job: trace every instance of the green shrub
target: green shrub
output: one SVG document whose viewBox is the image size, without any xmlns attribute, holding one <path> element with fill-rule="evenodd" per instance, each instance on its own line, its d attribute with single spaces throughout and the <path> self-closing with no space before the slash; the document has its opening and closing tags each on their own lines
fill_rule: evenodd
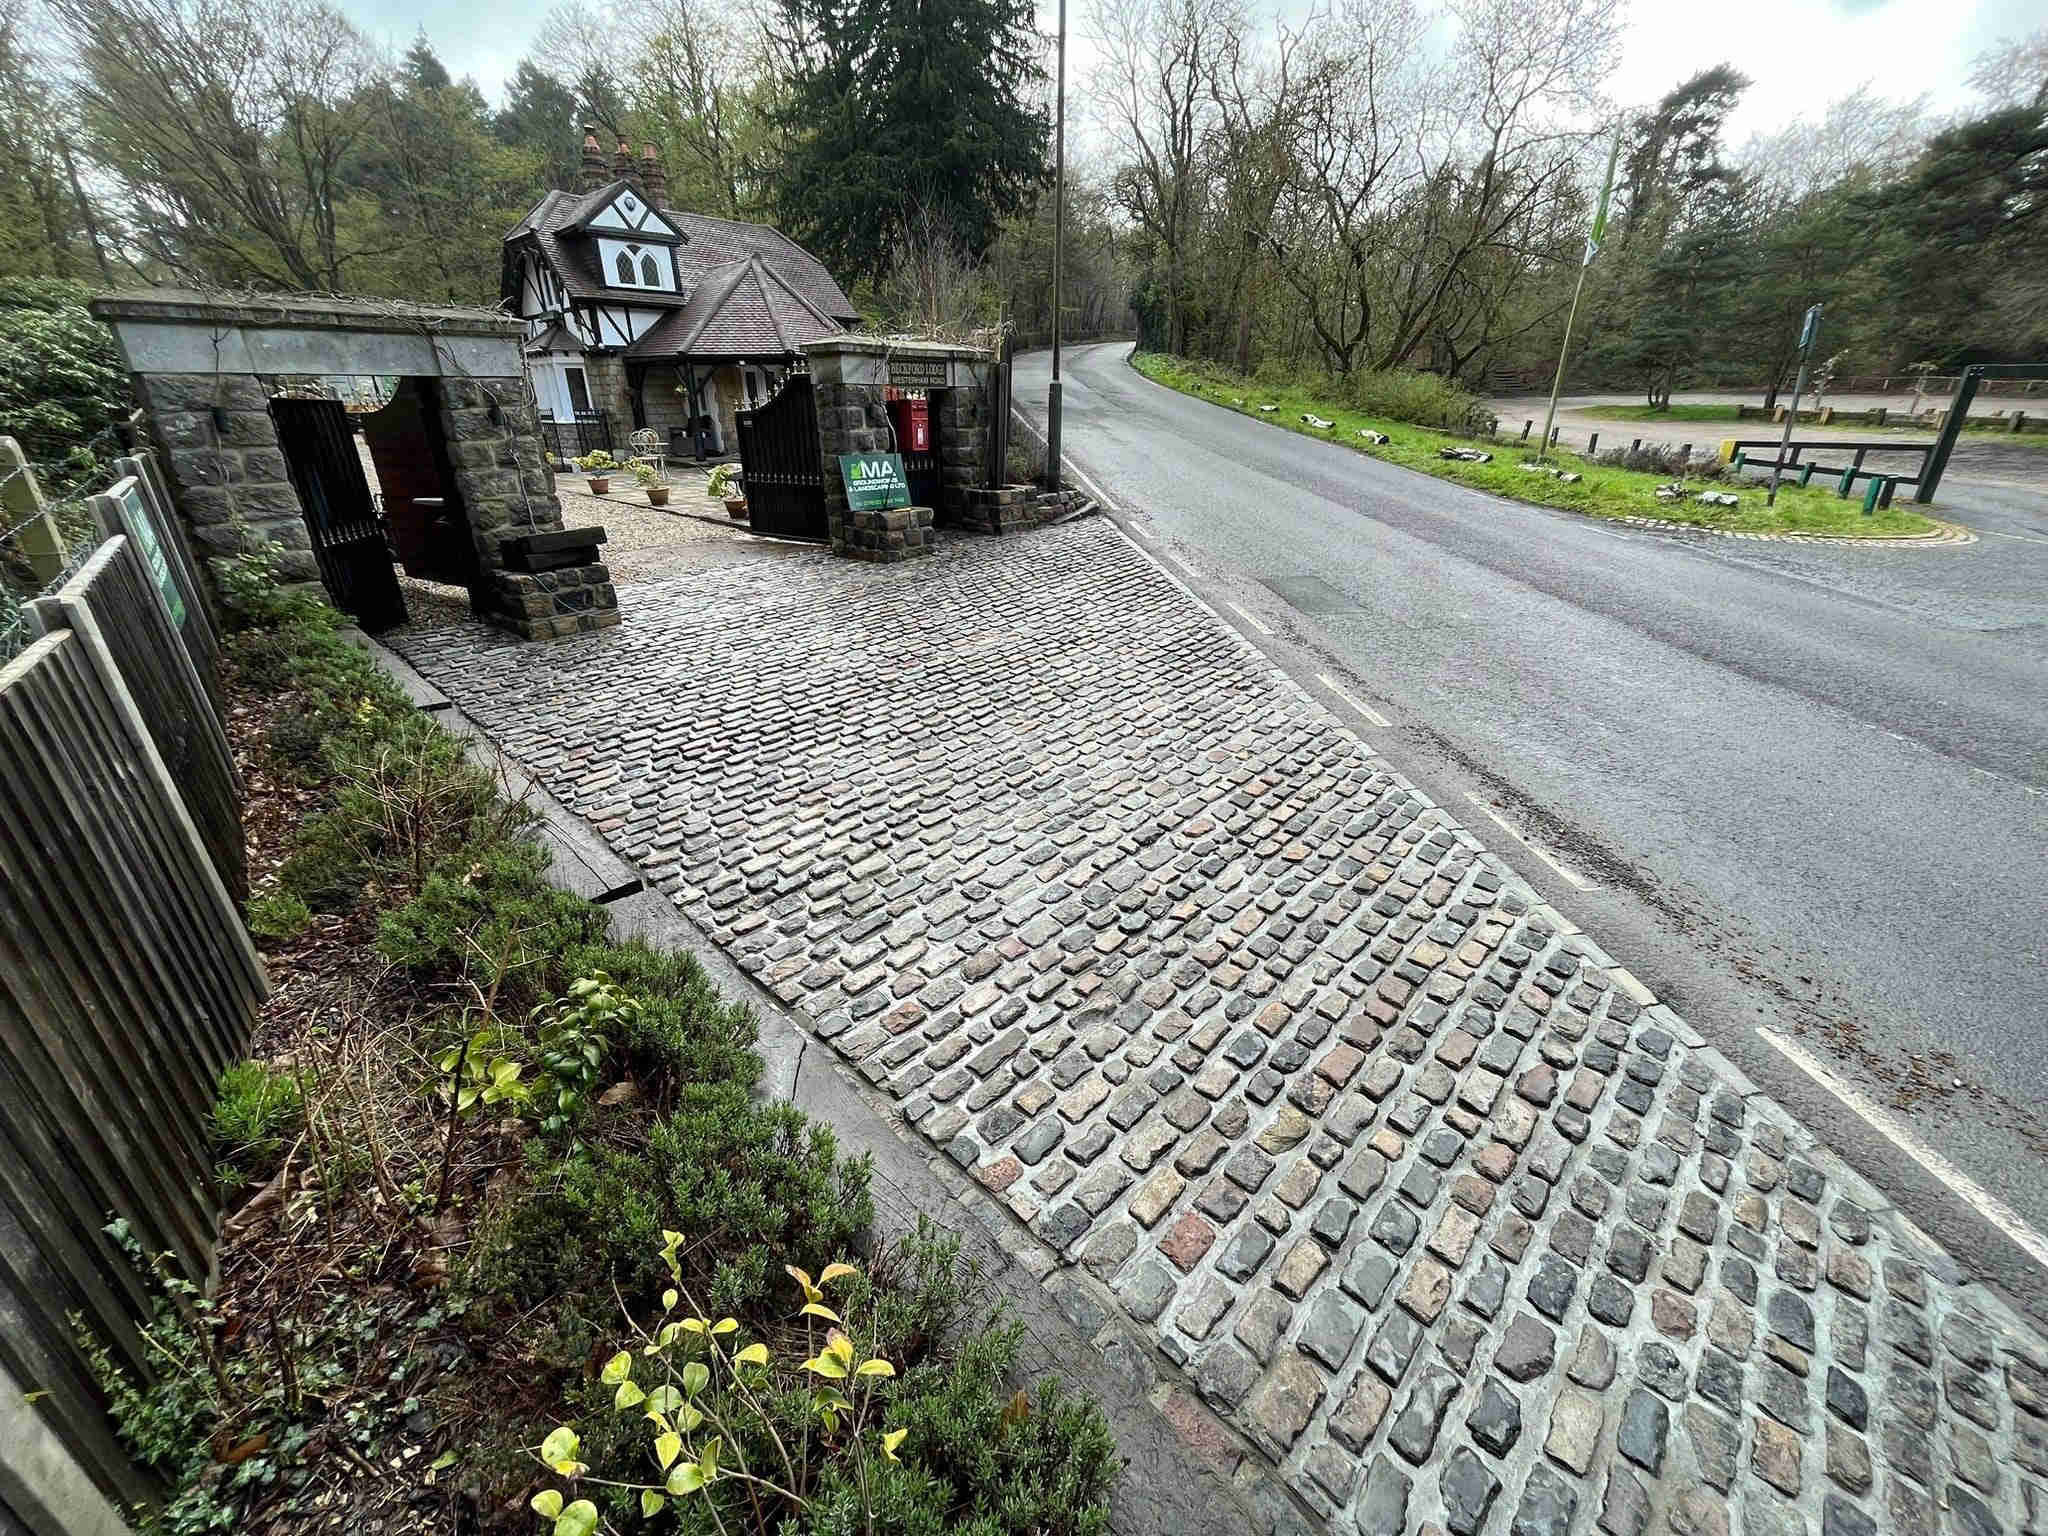
<svg viewBox="0 0 2048 1536">
<path fill-rule="evenodd" d="M 325 712 L 292 702 L 274 713 L 265 731 L 265 745 L 272 758 L 303 782 L 315 777 L 325 768 L 325 749 L 329 736 L 330 722 Z"/>
<path fill-rule="evenodd" d="M 1480 433 L 1492 431 L 1493 418 L 1473 395 L 1439 375 L 1403 369 L 1356 372 L 1334 382 L 1334 395 L 1348 406 L 1374 416 L 1435 428 Z"/>
<path fill-rule="evenodd" d="M 629 1301 L 644 1303 L 659 1289 L 664 1270 L 658 1255 L 665 1229 L 693 1234 L 683 1262 L 700 1287 L 699 1301 L 721 1312 L 747 1313 L 766 1304 L 779 1271 L 771 1275 L 770 1252 L 812 1268 L 851 1252 L 873 1219 L 868 1159 L 840 1162 L 835 1136 L 791 1105 L 755 1103 L 743 1087 L 727 1082 L 687 1085 L 678 1092 L 675 1112 L 654 1124 L 643 1152 L 599 1147 L 546 1168 L 486 1244 L 481 1264 L 482 1289 L 536 1304 L 557 1296 L 588 1325 L 602 1326 L 611 1312 L 613 1284 Z"/>
<path fill-rule="evenodd" d="M 906 1375 L 890 1409 L 890 1423 L 908 1430 L 902 1454 L 950 1486 L 955 1498 L 931 1523 L 910 1527 L 957 1536 L 1101 1536 L 1109 1530 L 1108 1497 L 1119 1468 L 1114 1439 L 1099 1408 L 1084 1400 L 1070 1400 L 1055 1379 L 1042 1383 L 1037 1402 L 1020 1408 L 1007 1386 L 1025 1329 L 1015 1321 L 991 1326 L 964 1339 L 949 1358 L 918 1367 Z M 835 1522 L 822 1510 L 811 1529 L 850 1536 L 857 1527 Z"/>
<path fill-rule="evenodd" d="M 306 929 L 311 919 L 311 910 L 302 898 L 290 890 L 278 889 L 250 899 L 247 909 L 247 923 L 252 935 L 260 940 L 282 942 L 296 937 Z"/>
<path fill-rule="evenodd" d="M 235 1188 L 263 1182 L 278 1170 L 290 1138 L 302 1128 L 305 1118 L 304 1087 L 295 1073 L 274 1069 L 259 1061 L 244 1060 L 223 1070 L 212 1116 L 211 1136 L 223 1183 Z"/>
<path fill-rule="evenodd" d="M 58 496 L 93 478 L 99 469 L 96 452 L 117 452 L 112 431 L 133 407 L 128 376 L 110 330 L 86 309 L 91 292 L 85 285 L 56 279 L 9 278 L 0 281 L 0 434 L 19 439 L 30 460 L 60 461 L 64 467 L 42 473 L 44 490 Z"/>
<path fill-rule="evenodd" d="M 481 849 L 456 853 L 433 866 L 415 895 L 379 919 L 377 949 L 388 959 L 424 977 L 476 979 L 487 990 L 495 979 L 504 982 L 501 1006 L 519 1008 L 540 1000 L 560 982 L 552 966 L 558 956 L 600 943 L 608 924 L 606 914 L 592 903 L 547 885 L 543 875 L 549 855 L 536 845 L 508 837 Z"/>
<path fill-rule="evenodd" d="M 685 1082 L 732 1083 L 750 1091 L 759 1079 L 762 1064 L 753 1049 L 758 1029 L 751 1008 L 724 999 L 694 956 L 686 952 L 660 952 L 635 939 L 622 945 L 590 944 L 569 949 L 559 956 L 551 984 L 561 986 L 559 978 L 606 974 L 641 1004 L 636 1016 L 621 1023 L 613 1035 L 614 1076 L 630 1076 L 655 1095 L 658 1104 L 666 1110 L 676 1088 Z"/>
<path fill-rule="evenodd" d="M 278 581 L 276 573 L 278 549 L 268 543 L 237 556 L 216 558 L 211 563 L 224 612 L 233 629 L 275 630 L 301 627 L 332 632 L 345 622 L 344 617 L 317 593 L 303 586 L 288 586 Z"/>
<path fill-rule="evenodd" d="M 956 1276 L 957 1244 L 921 1223 L 887 1284 L 840 1263 L 812 1275 L 794 1266 L 779 1289 L 795 1324 L 766 1330 L 698 1309 L 680 1253 L 690 1234 L 669 1231 L 659 1251 L 671 1283 L 654 1322 L 624 1340 L 580 1399 L 577 1423 L 557 1425 L 539 1449 L 551 1481 L 531 1506 L 555 1532 L 588 1530 L 605 1514 L 617 1530 L 674 1529 L 702 1536 L 905 1533 L 936 1536 L 1104 1536 L 1117 1463 L 1113 1441 L 1099 1410 L 1069 1401 L 1055 1382 L 1043 1385 L 1037 1402 L 1009 1388 L 1023 1326 L 999 1320 L 917 1364 L 890 1343 L 879 1314 L 892 1300 L 926 1306 L 949 1323 L 965 1293 Z"/>
</svg>

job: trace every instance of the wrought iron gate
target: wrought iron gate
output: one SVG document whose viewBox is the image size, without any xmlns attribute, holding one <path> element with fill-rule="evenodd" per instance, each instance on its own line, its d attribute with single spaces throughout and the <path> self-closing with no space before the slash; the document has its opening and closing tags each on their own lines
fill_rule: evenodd
<svg viewBox="0 0 2048 1536">
<path fill-rule="evenodd" d="M 339 400 L 312 398 L 275 398 L 269 403 L 291 480 L 300 500 L 316 561 L 331 600 L 370 633 L 404 623 L 407 617 L 385 533 L 373 503 L 345 408 Z"/>
<path fill-rule="evenodd" d="M 906 452 L 902 454 L 903 467 L 912 505 L 932 508 L 936 522 L 945 520 L 942 468 L 938 447 L 936 442 L 922 453 Z"/>
<path fill-rule="evenodd" d="M 753 531 L 784 537 L 822 541 L 828 537 L 820 443 L 812 380 L 808 374 L 792 374 L 775 396 L 758 408 L 737 412 L 735 420 L 750 522 Z"/>
</svg>

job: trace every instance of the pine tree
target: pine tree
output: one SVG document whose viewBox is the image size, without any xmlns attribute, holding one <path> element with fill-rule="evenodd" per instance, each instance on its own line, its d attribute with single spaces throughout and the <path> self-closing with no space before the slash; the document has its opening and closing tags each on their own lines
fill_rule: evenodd
<svg viewBox="0 0 2048 1536">
<path fill-rule="evenodd" d="M 1042 78 L 1030 0 L 780 0 L 773 42 L 783 56 L 791 88 L 774 115 L 783 144 L 770 178 L 782 225 L 843 277 L 877 277 L 887 268 L 893 247 L 908 228 L 936 224 L 970 258 L 980 259 L 998 236 L 1003 221 L 1030 208 L 1045 180 L 1050 127 L 1045 110 L 1024 104 Z"/>
</svg>

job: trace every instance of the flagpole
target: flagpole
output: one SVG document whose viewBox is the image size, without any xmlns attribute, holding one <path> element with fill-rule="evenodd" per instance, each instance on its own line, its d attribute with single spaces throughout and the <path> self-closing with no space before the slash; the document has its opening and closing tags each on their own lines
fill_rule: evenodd
<svg viewBox="0 0 2048 1536">
<path fill-rule="evenodd" d="M 1591 259 L 1590 254 L 1582 264 L 1575 286 L 1548 405 L 1542 438 L 1539 443 L 1537 462 L 1542 463 L 1548 449 L 1572 331 L 1583 288 L 1584 278 Z"/>
<path fill-rule="evenodd" d="M 1604 236 L 1609 204 L 1621 142 L 1621 130 L 1617 128 L 1613 142 L 1594 219 L 1587 236 L 1584 254 L 1576 281 L 1555 371 L 1536 462 L 1542 463 L 1549 449 L 1557 404 L 1565 371 L 1571 337 L 1583 290 L 1585 276 Z"/>
</svg>

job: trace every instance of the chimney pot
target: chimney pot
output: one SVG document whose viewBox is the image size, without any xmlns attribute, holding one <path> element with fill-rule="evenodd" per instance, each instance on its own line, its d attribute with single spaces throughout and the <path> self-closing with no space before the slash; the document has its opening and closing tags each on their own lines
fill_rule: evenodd
<svg viewBox="0 0 2048 1536">
<path fill-rule="evenodd" d="M 667 196 L 666 174 L 656 145 L 650 142 L 642 146 L 640 175 L 643 194 L 648 202 L 658 209 L 666 206 Z"/>
<path fill-rule="evenodd" d="M 607 179 L 604 155 L 594 132 L 587 129 L 582 144 L 577 186 L 578 192 L 591 192 L 602 186 Z"/>
</svg>

